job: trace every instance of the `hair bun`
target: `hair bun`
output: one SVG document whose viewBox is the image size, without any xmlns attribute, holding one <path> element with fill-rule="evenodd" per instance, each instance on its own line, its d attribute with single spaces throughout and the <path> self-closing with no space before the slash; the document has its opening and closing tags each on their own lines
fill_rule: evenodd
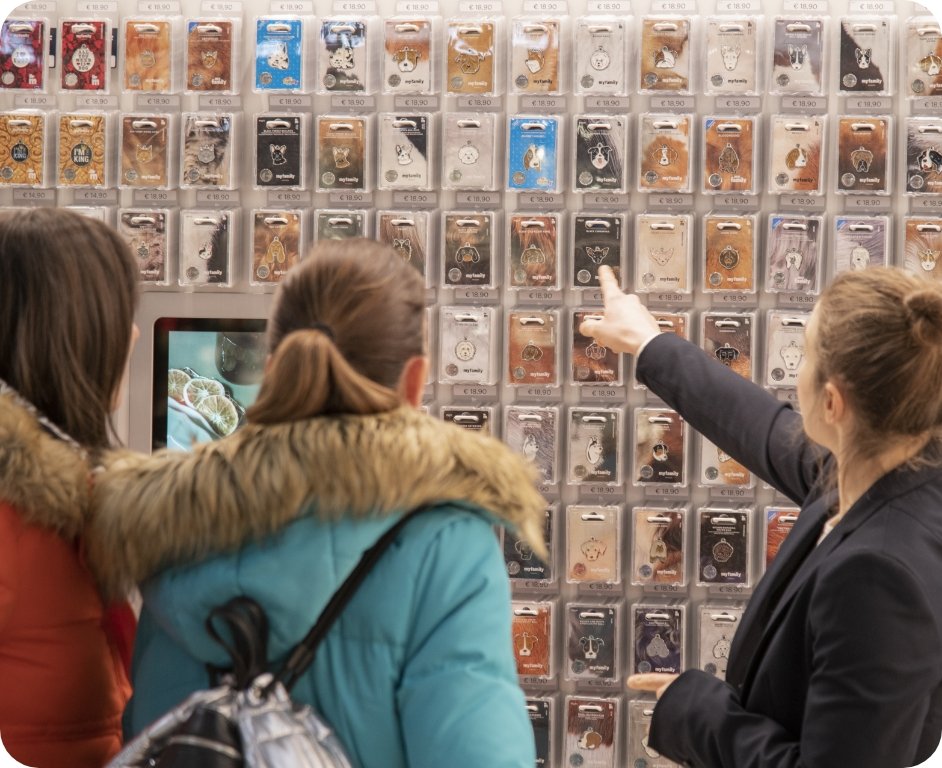
<svg viewBox="0 0 942 768">
<path fill-rule="evenodd" d="M 909 294 L 904 300 L 913 337 L 918 343 L 926 345 L 935 345 L 942 344 L 942 289 L 933 286 L 918 289 Z"/>
</svg>

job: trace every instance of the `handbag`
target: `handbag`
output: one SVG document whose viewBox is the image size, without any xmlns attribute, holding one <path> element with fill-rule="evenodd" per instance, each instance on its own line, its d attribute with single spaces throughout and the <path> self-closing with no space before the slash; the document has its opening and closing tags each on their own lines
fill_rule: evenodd
<svg viewBox="0 0 942 768">
<path fill-rule="evenodd" d="M 232 663 L 231 671 L 212 670 L 224 677 L 221 685 L 194 693 L 141 732 L 108 764 L 107 768 L 352 768 L 352 763 L 334 731 L 312 707 L 292 701 L 290 690 L 313 662 L 317 648 L 371 569 L 405 524 L 428 507 L 421 507 L 403 516 L 364 553 L 356 567 L 331 598 L 306 636 L 292 649 L 281 669 L 274 673 L 267 670 L 268 621 L 262 607 L 251 598 L 237 597 L 211 611 L 206 622 L 207 631 L 226 651 Z M 226 634 L 218 631 L 220 621 L 230 630 Z"/>
</svg>

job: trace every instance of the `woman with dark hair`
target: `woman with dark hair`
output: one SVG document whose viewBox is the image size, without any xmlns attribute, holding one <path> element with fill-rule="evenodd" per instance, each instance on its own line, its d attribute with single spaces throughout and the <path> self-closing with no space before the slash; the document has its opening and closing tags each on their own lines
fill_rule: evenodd
<svg viewBox="0 0 942 768">
<path fill-rule="evenodd" d="M 210 685 L 206 665 L 225 666 L 228 656 L 208 635 L 204 625 L 210 610 L 236 597 L 249 596 L 264 608 L 270 624 L 269 658 L 275 669 L 306 632 L 360 557 L 402 514 L 427 503 L 433 506 L 409 522 L 363 583 L 292 692 L 297 701 L 314 705 L 336 732 L 358 768 L 481 768 L 533 768 L 534 742 L 513 658 L 509 585 L 492 527 L 494 521 L 517 527 L 528 544 L 541 553 L 544 503 L 524 462 L 496 440 L 465 431 L 418 412 L 426 380 L 424 287 L 416 271 L 385 245 L 362 239 L 320 242 L 280 285 L 268 329 L 270 357 L 259 395 L 240 431 L 216 443 L 199 445 L 189 454 L 164 452 L 111 469 L 96 487 L 96 514 L 89 545 L 103 581 L 117 592 L 141 582 L 144 604 L 134 661 L 135 694 L 125 720 L 134 734 L 195 691 Z"/>
<path fill-rule="evenodd" d="M 582 331 L 613 350 L 637 355 L 637 377 L 712 442 L 803 507 L 798 520 L 751 599 L 732 644 L 725 682 L 700 670 L 630 676 L 628 686 L 657 693 L 649 745 L 670 759 L 699 768 L 819 767 L 894 768 L 922 763 L 937 749 L 942 726 L 942 286 L 904 272 L 885 268 L 840 274 L 823 293 L 808 323 L 798 393 L 801 415 L 674 334 L 664 334 L 636 296 L 623 295 L 609 270 L 599 270 L 605 299 L 604 319 L 584 322 Z"/>
<path fill-rule="evenodd" d="M 137 298 L 137 274 L 133 256 L 118 234 L 103 224 L 60 209 L 38 209 L 0 216 L 0 736 L 7 751 L 20 762 L 43 768 L 98 768 L 121 748 L 121 715 L 130 692 L 119 650 L 130 649 L 114 631 L 122 626 L 106 608 L 81 555 L 81 538 L 88 513 L 93 468 L 111 441 L 111 414 L 117 404 L 136 330 L 132 322 Z"/>
</svg>

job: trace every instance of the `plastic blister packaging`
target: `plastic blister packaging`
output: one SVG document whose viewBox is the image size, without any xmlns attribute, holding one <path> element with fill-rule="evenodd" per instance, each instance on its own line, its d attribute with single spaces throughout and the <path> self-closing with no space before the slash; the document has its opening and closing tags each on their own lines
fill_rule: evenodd
<svg viewBox="0 0 942 768">
<path fill-rule="evenodd" d="M 768 190 L 771 194 L 796 192 L 817 196 L 824 195 L 826 124 L 825 116 L 810 116 L 774 115 L 771 119 L 771 135 L 768 168 L 769 177 Z"/>
<path fill-rule="evenodd" d="M 512 636 L 517 672 L 521 682 L 540 685 L 552 682 L 556 676 L 554 647 L 555 613 L 556 603 L 549 601 L 536 601 L 512 600 Z"/>
<path fill-rule="evenodd" d="M 554 406 L 537 406 L 511 405 L 504 408 L 504 442 L 513 450 L 520 454 L 536 467 L 543 483 L 552 485 L 558 481 L 558 460 L 560 424 L 559 408 Z"/>
<path fill-rule="evenodd" d="M 889 116 L 865 117 L 856 116 L 840 116 L 837 125 L 837 170 L 836 192 L 844 194 L 888 195 L 891 191 L 893 168 L 893 160 L 891 128 L 892 120 Z"/>
<path fill-rule="evenodd" d="M 689 437 L 685 422 L 676 411 L 665 408 L 641 407 L 634 410 L 634 439 L 632 461 L 632 482 L 634 486 L 651 487 L 662 486 L 687 487 L 687 458 Z"/>
<path fill-rule="evenodd" d="M 620 650 L 622 645 L 621 636 L 621 610 L 619 604 L 604 604 L 581 602 L 573 602 L 565 604 L 565 658 L 564 677 L 580 686 L 597 688 L 618 686 L 620 680 Z"/>
<path fill-rule="evenodd" d="M 456 113 L 450 112 L 443 115 L 442 140 L 442 189 L 491 191 L 497 189 L 499 182 L 497 171 L 498 147 L 499 143 L 494 141 L 498 131 L 497 116 L 493 113 Z"/>
<path fill-rule="evenodd" d="M 501 24 L 497 18 L 451 18 L 446 21 L 445 81 L 447 95 L 497 95 L 501 92 L 500 64 L 500 46 Z"/>
<path fill-rule="evenodd" d="M 636 217 L 636 237 L 634 290 L 639 293 L 655 294 L 662 292 L 689 296 L 693 292 L 692 267 L 692 241 L 691 236 L 693 220 L 689 214 L 643 213 Z"/>
<path fill-rule="evenodd" d="M 446 384 L 476 384 L 487 385 L 496 383 L 497 367 L 496 357 L 497 347 L 497 326 L 496 309 L 492 307 L 446 307 L 441 308 L 439 317 L 440 359 L 439 381 Z"/>
<path fill-rule="evenodd" d="M 182 118 L 182 142 L 180 188 L 211 189 L 237 189 L 237 157 L 236 115 L 232 113 L 183 113 Z"/>
<path fill-rule="evenodd" d="M 128 244 L 137 262 L 139 279 L 142 284 L 161 286 L 169 285 L 171 272 L 170 257 L 170 250 L 172 223 L 172 212 L 167 209 L 135 208 L 118 209 L 116 229 Z"/>
<path fill-rule="evenodd" d="M 238 57 L 241 50 L 241 17 L 222 18 L 208 17 L 186 20 L 186 68 L 184 90 L 188 92 L 230 94 L 238 93 L 241 64 Z"/>
<path fill-rule="evenodd" d="M 712 116 L 703 118 L 702 153 L 702 178 L 701 191 L 708 194 L 734 193 L 753 194 L 759 191 L 757 139 L 757 119 L 753 117 L 741 117 Z"/>
<path fill-rule="evenodd" d="M 767 570 L 777 555 L 780 547 L 796 523 L 800 512 L 800 507 L 791 506 L 769 505 L 763 509 L 763 560 L 760 565 L 763 570 Z"/>
<path fill-rule="evenodd" d="M 577 19 L 574 28 L 573 58 L 574 62 L 574 92 L 589 95 L 623 95 L 628 92 L 627 77 L 627 29 L 631 28 L 631 19 L 623 16 L 582 16 Z"/>
<path fill-rule="evenodd" d="M 556 544 L 555 546 L 558 508 L 554 503 L 546 507 L 543 522 L 543 539 L 549 554 L 545 561 L 536 555 L 533 549 L 508 528 L 501 527 L 501 541 L 507 573 L 513 589 L 544 591 L 553 589 L 556 582 Z"/>
<path fill-rule="evenodd" d="M 709 94 L 728 95 L 751 95 L 759 92 L 758 67 L 759 17 L 720 16 L 706 19 L 706 61 L 704 91 Z"/>
<path fill-rule="evenodd" d="M 535 16 L 522 16 L 513 19 L 511 33 L 510 76 L 510 88 L 512 93 L 525 94 L 558 94 L 564 91 L 563 77 L 566 70 L 566 60 L 564 46 L 564 19 Z"/>
<path fill-rule="evenodd" d="M 894 32 L 890 17 L 849 16 L 840 19 L 840 30 L 838 92 L 848 95 L 887 95 L 893 92 L 895 61 Z"/>
<path fill-rule="evenodd" d="M 288 16 L 264 16 L 255 19 L 254 75 L 253 91 L 269 93 L 273 92 L 294 93 L 301 93 L 306 89 L 305 42 L 305 21 L 302 17 Z"/>
<path fill-rule="evenodd" d="M 542 192 L 553 193 L 561 191 L 562 179 L 560 149 L 562 145 L 562 126 L 559 118 L 544 116 L 521 116 L 510 116 L 508 125 L 507 185 L 510 191 L 521 192 Z"/>
<path fill-rule="evenodd" d="M 889 265 L 890 229 L 890 216 L 866 216 L 840 215 L 833 218 L 833 273 L 837 274 L 844 271 L 858 271 L 874 266 L 885 266 Z"/>
<path fill-rule="evenodd" d="M 559 315 L 558 310 L 517 309 L 507 312 L 506 359 L 506 383 L 513 386 L 558 387 L 560 383 L 559 366 Z"/>
<path fill-rule="evenodd" d="M 823 269 L 823 218 L 819 216 L 807 216 L 787 214 L 773 214 L 769 216 L 768 234 L 766 244 L 766 292 L 812 295 L 819 292 Z"/>
<path fill-rule="evenodd" d="M 756 325 L 756 312 L 735 312 L 709 311 L 701 315 L 701 345 L 706 353 L 748 380 L 753 380 L 756 345 L 755 329 Z"/>
<path fill-rule="evenodd" d="M 932 280 L 942 280 L 942 267 L 939 263 L 942 258 L 942 217 L 908 216 L 903 218 L 904 234 L 903 267 L 913 273 Z"/>
<path fill-rule="evenodd" d="M 740 604 L 712 604 L 708 603 L 700 606 L 698 610 L 698 637 L 699 659 L 698 668 L 725 681 L 725 679 L 732 639 L 741 622 L 745 607 Z"/>
<path fill-rule="evenodd" d="M 751 520 L 755 510 L 743 507 L 736 508 L 704 507 L 697 510 L 697 544 L 696 549 L 698 586 L 715 587 L 733 587 L 747 589 L 751 586 L 751 570 L 754 529 Z"/>
<path fill-rule="evenodd" d="M 775 17 L 773 21 L 769 93 L 778 94 L 816 96 L 825 94 L 825 83 L 824 74 L 827 70 L 826 53 L 826 17 L 820 16 Z"/>
<path fill-rule="evenodd" d="M 686 632 L 687 604 L 681 601 L 662 601 L 646 600 L 632 605 L 630 623 L 632 654 L 630 661 L 629 674 L 661 673 L 678 674 L 685 669 L 687 652 Z"/>
<path fill-rule="evenodd" d="M 176 133 L 174 119 L 170 114 L 154 114 L 150 113 L 132 114 L 122 113 L 120 127 L 120 151 L 118 187 L 134 189 L 170 189 L 174 182 L 171 159 L 174 155 Z"/>
<path fill-rule="evenodd" d="M 613 269 L 617 282 L 622 283 L 624 275 L 623 267 L 625 254 L 624 237 L 627 230 L 626 215 L 621 213 L 597 213 L 582 211 L 572 216 L 572 233 L 570 253 L 572 259 L 569 271 L 571 289 L 599 290 L 598 270 L 600 266 L 607 266 Z"/>
<path fill-rule="evenodd" d="M 453 405 L 445 405 L 440 407 L 440 415 L 443 420 L 467 431 L 476 432 L 487 435 L 492 435 L 494 430 L 494 407 L 477 405 L 473 406 Z"/>
<path fill-rule="evenodd" d="M 687 532 L 689 510 L 683 506 L 664 507 L 656 506 L 637 506 L 631 512 L 632 528 L 630 538 L 631 544 L 631 584 L 651 589 L 686 589 L 688 581 L 687 564 L 688 557 Z"/>
<path fill-rule="evenodd" d="M 507 287 L 512 290 L 535 289 L 556 290 L 560 287 L 559 270 L 559 250 L 561 231 L 561 215 L 557 213 L 541 213 L 537 214 L 515 213 L 508 218 L 508 231 L 507 250 L 509 259 Z"/>
<path fill-rule="evenodd" d="M 620 485 L 622 481 L 623 449 L 623 412 L 617 408 L 574 407 L 569 409 L 567 443 L 567 483 L 581 485 Z"/>
<path fill-rule="evenodd" d="M 253 286 L 265 286 L 280 282 L 291 268 L 300 262 L 302 244 L 306 242 L 304 227 L 304 213 L 297 209 L 266 209 L 252 211 L 251 275 L 250 282 Z"/>
<path fill-rule="evenodd" d="M 746 489 L 754 487 L 755 479 L 753 475 L 743 464 L 726 452 L 719 448 L 703 436 L 698 435 L 700 467 L 699 472 L 699 486 L 714 489 Z"/>
<path fill-rule="evenodd" d="M 329 115 L 316 118 L 317 166 L 316 191 L 329 192 L 337 190 L 366 192 L 371 190 L 372 179 L 371 170 L 370 119 L 364 116 L 344 115 Z"/>
<path fill-rule="evenodd" d="M 618 756 L 620 752 L 620 699 L 613 697 L 567 696 L 565 700 L 566 713 L 563 754 L 566 764 L 583 768 L 616 768 Z"/>
<path fill-rule="evenodd" d="M 153 16 L 124 18 L 123 26 L 124 34 L 123 82 L 125 91 L 169 94 L 178 90 L 179 67 L 177 46 L 181 19 L 177 17 Z"/>
<path fill-rule="evenodd" d="M 49 26 L 49 21 L 44 18 L 27 18 L 15 16 L 4 19 L 0 28 L 0 89 L 11 90 L 41 92 L 46 90 L 47 61 L 45 56 Z"/>
<path fill-rule="evenodd" d="M 430 211 L 425 210 L 407 211 L 376 211 L 377 240 L 390 246 L 405 261 L 414 267 L 422 277 L 427 289 L 431 285 L 429 271 L 429 255 L 432 242 L 431 234 L 432 222 Z"/>
<path fill-rule="evenodd" d="M 575 141 L 572 162 L 572 186 L 574 192 L 596 192 L 623 193 L 627 191 L 627 135 L 628 125 L 625 117 L 616 115 L 575 115 L 574 120 Z"/>
<path fill-rule="evenodd" d="M 103 18 L 69 18 L 59 20 L 60 44 L 60 89 L 64 92 L 100 93 L 108 90 L 111 67 L 112 52 L 111 21 Z"/>
<path fill-rule="evenodd" d="M 628 735 L 626 742 L 627 765 L 648 768 L 680 768 L 678 764 L 664 757 L 650 746 L 648 740 L 655 703 L 653 699 L 641 698 L 628 701 Z"/>
<path fill-rule="evenodd" d="M 597 343 L 593 338 L 585 336 L 580 332 L 581 323 L 587 319 L 602 319 L 598 309 L 572 309 L 570 316 L 570 326 L 572 330 L 569 375 L 569 383 L 575 385 L 603 385 L 623 386 L 623 367 L 621 357 L 612 350 Z"/>
<path fill-rule="evenodd" d="M 431 190 L 433 182 L 433 161 L 436 155 L 433 129 L 434 117 L 428 113 L 407 114 L 395 113 L 383 113 L 378 116 L 378 188 L 394 190 Z"/>
<path fill-rule="evenodd" d="M 772 309 L 767 312 L 766 333 L 766 347 L 765 386 L 772 389 L 785 388 L 796 388 L 798 379 L 798 374 L 805 357 L 805 331 L 811 314 L 807 312 Z"/>
<path fill-rule="evenodd" d="M 704 246 L 703 253 L 704 276 L 703 291 L 708 292 L 732 292 L 749 295 L 756 293 L 756 257 L 757 225 L 756 216 L 751 214 L 739 214 L 729 215 L 712 213 L 703 217 Z"/>
<path fill-rule="evenodd" d="M 383 73 L 382 90 L 387 93 L 400 94 L 429 94 L 434 92 L 438 31 L 438 20 L 434 18 L 396 17 L 384 21 Z"/>
<path fill-rule="evenodd" d="M 327 240 L 341 240 L 367 236 L 367 224 L 369 216 L 369 212 L 365 210 L 347 209 L 317 209 L 315 216 L 315 237 L 316 241 Z"/>
<path fill-rule="evenodd" d="M 903 49 L 905 53 L 905 94 L 911 98 L 942 95 L 942 25 L 934 16 L 915 16 L 906 20 L 904 34 Z"/>
<path fill-rule="evenodd" d="M 692 192 L 692 150 L 693 116 L 688 114 L 642 114 L 640 118 L 638 163 L 638 190 L 644 192 L 683 193 Z"/>
<path fill-rule="evenodd" d="M 204 210 L 183 210 L 180 214 L 180 244 L 178 254 L 178 281 L 181 286 L 202 287 L 208 286 L 227 287 L 232 286 L 234 256 L 238 230 L 239 211 L 235 209 L 229 210 L 208 209 Z"/>
<path fill-rule="evenodd" d="M 49 129 L 49 121 L 54 119 L 54 115 L 30 110 L 17 110 L 0 113 L 0 186 L 40 188 L 47 184 L 47 173 L 46 168 L 50 142 Z"/>
<path fill-rule="evenodd" d="M 557 730 L 556 726 L 555 701 L 553 697 L 531 697 L 526 698 L 526 706 L 529 719 L 532 727 L 537 758 L 536 766 L 554 766 L 556 736 Z"/>
<path fill-rule="evenodd" d="M 348 93 L 367 94 L 373 91 L 371 50 L 372 32 L 376 25 L 376 20 L 352 16 L 321 19 L 319 26 L 320 31 L 317 58 L 318 75 L 316 79 L 318 91 L 324 93 Z"/>
<path fill-rule="evenodd" d="M 260 189 L 303 189 L 306 185 L 306 175 L 308 164 L 309 133 L 306 115 L 294 113 L 256 115 L 254 121 L 254 168 L 253 185 Z"/>
<path fill-rule="evenodd" d="M 639 89 L 640 93 L 676 93 L 683 94 L 692 92 L 691 69 L 695 54 L 692 48 L 693 36 L 692 19 L 684 16 L 644 16 L 640 24 Z"/>
<path fill-rule="evenodd" d="M 910 195 L 942 195 L 942 118 L 913 118 L 906 118 L 906 183 L 905 192 Z"/>
<path fill-rule="evenodd" d="M 59 187 L 104 189 L 112 184 L 113 131 L 109 114 L 101 112 L 60 112 L 58 116 L 58 146 L 56 183 Z"/>
<path fill-rule="evenodd" d="M 621 583 L 621 568 L 620 557 L 622 537 L 621 505 L 594 506 L 590 505 L 574 505 L 566 508 L 566 526 L 565 569 L 567 582 L 575 584 L 601 584 L 616 585 Z"/>
<path fill-rule="evenodd" d="M 466 287 L 493 288 L 497 282 L 498 268 L 497 214 L 493 211 L 450 211 L 443 214 L 442 287 Z"/>
</svg>

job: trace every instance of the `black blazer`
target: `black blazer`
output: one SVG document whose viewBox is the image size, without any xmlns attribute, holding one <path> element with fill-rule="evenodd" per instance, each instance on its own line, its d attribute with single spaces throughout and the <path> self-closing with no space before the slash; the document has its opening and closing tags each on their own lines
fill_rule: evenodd
<svg viewBox="0 0 942 768">
<path fill-rule="evenodd" d="M 816 546 L 824 521 L 836 503 L 836 492 L 820 490 L 833 458 L 804 437 L 801 419 L 792 409 L 673 334 L 662 334 L 650 342 L 638 359 L 637 378 L 685 418 L 691 426 L 803 507 L 798 520 L 751 599 L 731 647 L 726 683 L 698 669 L 685 672 L 667 689 L 655 709 L 648 743 L 672 760 L 700 768 L 894 768 L 919 764 L 933 754 L 942 733 L 942 471 L 937 466 L 893 471 L 876 482 L 853 506 L 820 545 Z"/>
</svg>

